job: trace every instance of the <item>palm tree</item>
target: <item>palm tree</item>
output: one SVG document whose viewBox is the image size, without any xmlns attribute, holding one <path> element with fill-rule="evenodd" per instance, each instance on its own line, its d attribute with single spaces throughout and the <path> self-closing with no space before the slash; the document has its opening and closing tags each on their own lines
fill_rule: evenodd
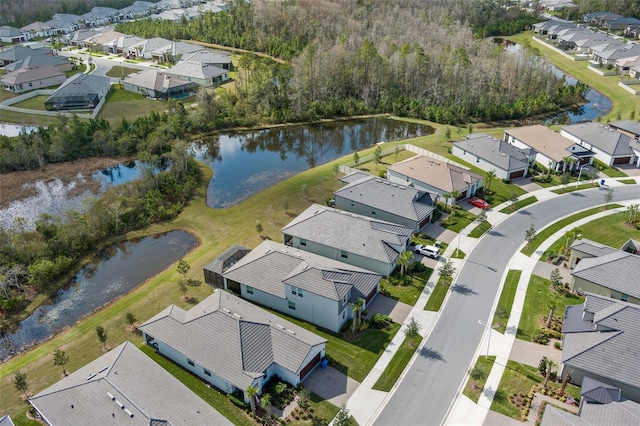
<svg viewBox="0 0 640 426">
<path fill-rule="evenodd" d="M 414 256 L 412 252 L 408 250 L 403 252 L 402 252 L 398 258 L 397 262 L 400 267 L 401 267 L 400 272 L 401 277 L 403 277 L 407 267 Z"/>
<path fill-rule="evenodd" d="M 554 313 L 558 306 L 559 300 L 559 296 L 557 293 L 553 292 L 554 293 L 551 293 L 549 298 L 547 301 L 547 306 L 550 310 L 546 325 L 547 328 L 550 328 Z"/>
<path fill-rule="evenodd" d="M 444 193 L 442 194 L 441 194 L 444 199 L 445 203 L 445 211 L 447 211 L 448 207 L 448 203 L 450 198 L 452 197 L 451 193 Z"/>
<path fill-rule="evenodd" d="M 550 377 L 551 373 L 557 370 L 558 364 L 554 361 L 550 359 L 547 358 L 545 362 L 546 371 L 545 374 L 545 379 L 543 385 L 546 389 L 548 381 Z"/>
<path fill-rule="evenodd" d="M 354 315 L 353 317 L 352 324 L 352 331 L 355 332 L 360 325 L 361 311 L 362 306 L 364 305 L 364 301 L 362 298 L 358 298 L 356 302 L 355 303 L 351 303 L 352 310 Z"/>
<path fill-rule="evenodd" d="M 628 206 L 627 210 L 629 213 L 629 218 L 626 224 L 633 225 L 634 222 L 635 224 L 637 214 L 640 207 L 640 205 L 639 204 L 636 204 Z"/>
<path fill-rule="evenodd" d="M 249 398 L 250 402 L 250 404 L 253 415 L 255 415 L 256 408 L 256 404 L 255 397 L 257 396 L 258 392 L 258 388 L 254 386 L 250 386 L 246 389 L 245 393 L 248 398 Z"/>
<path fill-rule="evenodd" d="M 496 178 L 496 173 L 494 169 L 493 169 L 489 171 L 485 174 L 486 180 L 484 187 L 484 192 L 487 196 L 488 195 L 490 194 L 490 190 L 493 179 Z"/>
<path fill-rule="evenodd" d="M 271 404 L 271 398 L 270 394 L 266 393 L 261 396 L 260 401 L 260 405 L 263 410 L 265 410 L 266 415 L 265 416 L 268 420 L 271 416 L 271 410 L 270 412 Z"/>
<path fill-rule="evenodd" d="M 454 200 L 454 202 L 452 204 L 452 213 L 456 214 L 455 213 L 455 208 L 457 207 L 457 203 L 456 205 L 458 199 L 461 195 L 461 192 L 457 190 L 453 190 L 449 192 L 450 198 L 451 196 Z"/>
</svg>

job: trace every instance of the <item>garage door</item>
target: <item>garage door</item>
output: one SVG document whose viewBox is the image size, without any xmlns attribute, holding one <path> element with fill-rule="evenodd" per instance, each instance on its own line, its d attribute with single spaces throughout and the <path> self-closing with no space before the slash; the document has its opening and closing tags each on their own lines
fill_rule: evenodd
<svg viewBox="0 0 640 426">
<path fill-rule="evenodd" d="M 302 381 L 312 370 L 320 361 L 320 352 L 301 370 L 300 375 L 300 381 Z"/>
<path fill-rule="evenodd" d="M 524 170 L 520 170 L 522 171 L 518 171 L 510 173 L 509 178 L 512 179 L 523 177 L 525 172 Z"/>
<path fill-rule="evenodd" d="M 373 298 L 377 293 L 377 289 L 375 287 L 366 297 L 365 302 L 365 306 L 368 306 L 371 301 Z"/>
<path fill-rule="evenodd" d="M 616 158 L 613 160 L 613 164 L 627 164 L 631 161 L 631 157 L 618 157 L 620 158 Z"/>
<path fill-rule="evenodd" d="M 421 221 L 419 227 L 421 229 L 425 226 L 430 223 L 431 219 L 431 215 L 429 215 L 429 216 Z"/>
</svg>

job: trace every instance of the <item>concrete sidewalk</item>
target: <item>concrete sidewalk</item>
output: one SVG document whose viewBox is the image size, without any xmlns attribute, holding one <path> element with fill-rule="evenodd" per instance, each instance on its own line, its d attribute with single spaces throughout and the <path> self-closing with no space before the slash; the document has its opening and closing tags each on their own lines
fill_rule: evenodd
<svg viewBox="0 0 640 426">
<path fill-rule="evenodd" d="M 613 209 L 576 222 L 558 231 L 542 244 L 530 258 L 518 251 L 510 261 L 508 268 L 522 270 L 512 310 L 507 325 L 507 331 L 504 335 L 489 328 L 491 346 L 487 348 L 489 335 L 485 330 L 485 335 L 478 348 L 474 361 L 480 354 L 488 353 L 497 357 L 487 380 L 484 390 L 477 405 L 461 394 L 466 382 L 461 384 L 456 400 L 452 402 L 445 424 L 466 425 L 480 425 L 484 423 L 513 347 L 516 332 L 524 304 L 527 286 L 535 266 L 542 253 L 568 230 L 602 216 L 620 211 L 620 209 Z M 399 331 L 392 340 L 370 372 L 346 403 L 347 409 L 360 425 L 369 425 L 373 423 L 406 373 L 402 374 L 389 393 L 371 389 L 392 359 L 405 337 L 404 331 L 412 317 L 420 324 L 424 343 L 428 337 L 438 318 L 438 313 L 423 310 L 440 276 L 437 266 L 419 298 Z M 479 239 L 468 237 L 468 233 L 479 224 L 474 222 L 460 232 L 458 236 L 452 239 L 439 264 L 450 258 L 459 273 L 465 259 L 451 259 L 451 255 L 457 247 L 468 255 L 478 243 Z M 499 211 L 511 203 L 505 203 L 487 212 L 487 219 L 494 227 L 509 216 Z M 555 188 L 545 188 L 530 193 L 522 198 L 534 195 L 540 202 L 560 195 L 552 192 Z M 609 177 L 605 182 L 612 187 L 624 185 Z M 417 350 L 409 364 L 412 364 L 419 351 Z M 448 293 L 443 304 L 447 303 Z M 636 178 L 636 182 L 640 183 L 640 178 Z"/>
</svg>

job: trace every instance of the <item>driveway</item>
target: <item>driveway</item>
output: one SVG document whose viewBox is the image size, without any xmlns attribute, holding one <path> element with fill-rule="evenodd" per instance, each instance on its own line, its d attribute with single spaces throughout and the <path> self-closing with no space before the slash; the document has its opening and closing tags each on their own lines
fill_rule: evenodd
<svg viewBox="0 0 640 426">
<path fill-rule="evenodd" d="M 318 367 L 304 380 L 303 385 L 308 392 L 312 392 L 324 399 L 339 407 L 346 403 L 346 402 L 355 391 L 360 384 L 332 367 L 328 366 L 323 369 Z"/>
<path fill-rule="evenodd" d="M 560 365 L 561 365 L 562 350 L 555 349 L 554 344 L 555 340 L 553 340 L 547 345 L 542 345 L 537 343 L 525 341 L 521 339 L 515 339 L 509 358 L 511 360 L 531 366 L 538 367 L 540 361 L 544 356 Z"/>
<path fill-rule="evenodd" d="M 379 313 L 390 316 L 396 323 L 402 324 L 408 316 L 412 308 L 412 306 L 398 301 L 382 294 L 378 294 L 367 308 L 368 314 L 362 318 L 368 319 L 372 318 L 377 313 Z"/>
</svg>

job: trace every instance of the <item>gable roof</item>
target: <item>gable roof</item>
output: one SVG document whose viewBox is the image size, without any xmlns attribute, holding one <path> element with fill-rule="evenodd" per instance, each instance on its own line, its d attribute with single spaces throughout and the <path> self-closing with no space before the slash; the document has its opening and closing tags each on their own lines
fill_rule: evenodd
<svg viewBox="0 0 640 426">
<path fill-rule="evenodd" d="M 631 296 L 640 299 L 640 256 L 622 251 L 617 251 L 602 256 L 590 258 L 585 258 L 580 261 L 571 273 L 574 276 Z"/>
<path fill-rule="evenodd" d="M 266 239 L 250 253 L 245 256 L 224 273 L 224 277 L 250 286 L 283 299 L 286 297 L 284 284 L 291 285 L 334 301 L 339 301 L 353 287 L 356 291 L 351 297 L 355 299 L 368 295 L 377 285 L 381 278 L 381 275 L 318 255 L 289 247 Z"/>
<path fill-rule="evenodd" d="M 399 254 L 391 245 L 406 245 L 413 231 L 406 227 L 382 221 L 351 213 L 340 211 L 317 204 L 313 204 L 282 229 L 284 233 L 315 242 L 338 250 L 342 250 L 387 263 L 394 263 Z"/>
<path fill-rule="evenodd" d="M 67 96 L 85 96 L 89 94 L 99 94 L 109 90 L 110 84 L 110 79 L 107 77 L 94 76 L 89 74 L 79 73 L 81 74 L 76 74 L 68 79 L 51 95 L 49 99 L 56 97 Z"/>
<path fill-rule="evenodd" d="M 540 426 L 590 426 L 587 422 L 580 417 L 558 408 L 551 404 L 547 404 L 544 409 L 543 416 L 540 422 Z"/>
<path fill-rule="evenodd" d="M 388 167 L 388 170 L 404 175 L 436 188 L 446 193 L 453 191 L 462 191 L 468 188 L 472 184 L 482 179 L 482 176 L 462 167 L 443 161 L 424 156 L 418 155 L 405 160 Z"/>
<path fill-rule="evenodd" d="M 20 46 L 12 47 L 0 50 L 0 61 L 9 61 L 14 62 L 28 57 L 34 55 L 44 55 L 51 54 L 51 49 L 48 47 L 44 47 L 33 49 L 28 47 Z"/>
<path fill-rule="evenodd" d="M 224 54 L 204 49 L 206 50 L 200 50 L 190 54 L 186 55 L 183 59 L 185 61 L 197 62 L 209 64 L 232 64 L 231 56 Z"/>
<path fill-rule="evenodd" d="M 362 177 L 360 173 L 356 175 L 361 178 L 335 191 L 334 195 L 369 206 L 375 209 L 386 212 L 415 221 L 419 222 L 428 217 L 432 213 L 435 208 L 432 204 L 428 204 L 423 201 L 431 200 L 430 196 L 426 199 L 421 197 L 423 193 L 415 188 L 393 183 L 385 179 L 377 178 L 375 176 L 369 175 Z M 348 175 L 344 177 L 349 180 Z"/>
<path fill-rule="evenodd" d="M 190 77 L 204 80 L 222 75 L 227 73 L 230 71 L 209 64 L 190 61 L 180 61 L 176 65 L 164 71 L 167 73 L 188 78 Z"/>
<path fill-rule="evenodd" d="M 43 22 L 37 21 L 22 27 L 21 31 L 25 32 L 36 31 L 43 31 L 48 30 L 53 28 L 48 24 Z"/>
<path fill-rule="evenodd" d="M 49 66 L 52 67 L 63 66 L 69 64 L 69 58 L 62 56 L 51 56 L 46 54 L 44 55 L 32 55 L 14 62 L 5 66 L 5 69 L 9 71 L 13 71 L 24 68 Z"/>
<path fill-rule="evenodd" d="M 633 426 L 640 423 L 640 404 L 628 400 L 617 402 L 611 402 L 607 404 L 581 404 L 580 415 L 574 415 L 558 408 L 550 404 L 546 405 L 540 426 L 598 426 L 605 425 L 628 426 Z"/>
<path fill-rule="evenodd" d="M 581 147 L 569 139 L 550 129 L 542 125 L 533 125 L 516 128 L 512 128 L 505 130 L 505 134 L 510 135 L 549 158 L 557 162 L 561 161 L 572 154 L 581 155 L 582 151 L 591 152 L 585 148 Z"/>
<path fill-rule="evenodd" d="M 154 69 L 150 69 L 137 73 L 126 76 L 124 82 L 141 87 L 154 90 L 160 92 L 168 92 L 170 89 L 187 85 L 192 86 L 196 84 L 179 78 L 170 76 L 164 73 Z"/>
<path fill-rule="evenodd" d="M 576 239 L 571 246 L 571 250 L 577 250 L 595 257 L 597 257 L 613 253 L 619 251 L 611 247 L 596 242 L 585 238 L 580 239 Z"/>
<path fill-rule="evenodd" d="M 148 426 L 156 419 L 161 419 L 169 424 L 193 424 L 232 425 L 229 421 L 131 343 L 127 341 L 31 398 L 30 402 L 43 416 L 48 424 L 132 425 Z M 175 403 L 178 396 L 180 403 Z"/>
<path fill-rule="evenodd" d="M 509 171 L 516 169 L 525 168 L 529 165 L 527 155 L 520 149 L 503 141 L 497 139 L 482 133 L 467 136 L 463 141 L 456 142 L 452 145 L 479 157 L 501 169 Z"/>
<path fill-rule="evenodd" d="M 56 77 L 64 76 L 65 74 L 56 68 L 54 67 L 32 67 L 28 68 L 21 68 L 1 76 L 0 79 L 3 83 L 11 85 L 22 84 L 41 80 Z"/>
<path fill-rule="evenodd" d="M 326 340 L 292 323 L 223 290 L 217 289 L 213 294 L 186 312 L 173 304 L 140 326 L 141 331 L 168 345 L 172 348 L 240 389 L 245 389 L 254 383 L 255 379 L 264 376 L 268 367 L 275 363 L 294 373 L 298 372 L 302 367 L 306 357 L 315 346 L 325 344 Z"/>
<path fill-rule="evenodd" d="M 636 136 L 640 136 L 640 122 L 636 122 L 628 120 L 622 120 L 618 121 L 609 123 L 610 126 L 636 135 Z"/>
<path fill-rule="evenodd" d="M 620 401 L 621 394 L 621 390 L 615 386 L 604 383 L 587 376 L 584 376 L 581 388 L 581 396 L 587 400 L 587 402 L 593 402 L 602 404 L 606 404 L 612 402 Z"/>
<path fill-rule="evenodd" d="M 588 312 L 589 299 L 599 299 L 605 302 L 606 306 L 593 312 L 594 316 L 593 321 L 584 320 L 597 326 L 592 332 L 568 333 L 564 335 L 562 362 L 569 367 L 579 369 L 591 374 L 606 378 L 640 389 L 640 365 L 637 361 L 640 357 L 640 326 L 640 306 L 596 295 L 591 293 L 587 293 L 583 311 Z"/>
<path fill-rule="evenodd" d="M 4 25 L 6 26 L 0 26 L 0 37 L 8 37 L 6 38 L 15 37 L 19 37 L 23 35 L 22 31 L 16 27 L 8 26 Z"/>
<path fill-rule="evenodd" d="M 630 137 L 611 128 L 598 123 L 591 122 L 572 125 L 562 127 L 562 131 L 574 136 L 581 140 L 594 146 L 606 153 L 612 155 L 633 155 L 633 151 L 629 146 Z"/>
</svg>

